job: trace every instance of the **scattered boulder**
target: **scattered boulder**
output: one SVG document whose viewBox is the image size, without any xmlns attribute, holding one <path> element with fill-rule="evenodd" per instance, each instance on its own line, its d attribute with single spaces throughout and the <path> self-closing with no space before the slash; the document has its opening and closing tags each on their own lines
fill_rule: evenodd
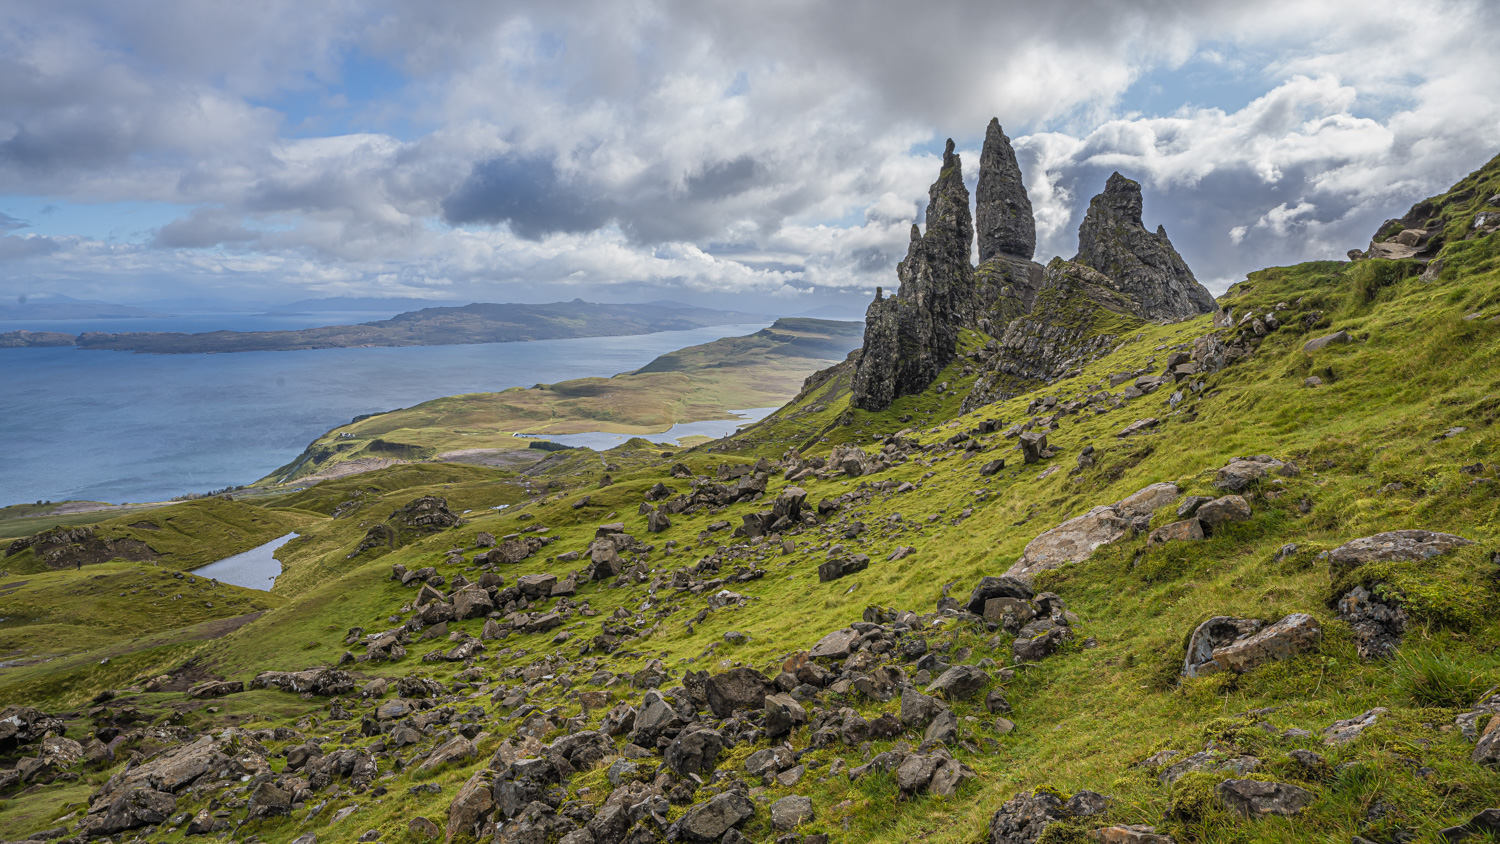
<svg viewBox="0 0 1500 844">
<path fill-rule="evenodd" d="M 1201 523 L 1204 533 L 1212 535 L 1215 530 L 1225 524 L 1246 521 L 1251 518 L 1252 512 L 1250 505 L 1241 495 L 1228 495 L 1203 504 L 1196 510 L 1196 520 Z"/>
<path fill-rule="evenodd" d="M 50 733 L 62 734 L 66 729 L 62 721 L 32 707 L 12 705 L 0 710 L 0 753 L 8 753 L 23 745 L 39 740 Z"/>
<path fill-rule="evenodd" d="M 983 615 L 986 611 L 986 604 L 990 599 L 1003 597 L 1029 602 L 1034 596 L 1032 590 L 1025 584 L 1011 577 L 1005 576 L 998 577 L 984 576 L 979 582 L 969 596 L 965 609 L 972 614 Z"/>
<path fill-rule="evenodd" d="M 1082 791 L 1065 800 L 1057 794 L 1047 791 L 1038 791 L 1034 793 L 1020 793 L 1001 806 L 990 819 L 986 844 L 1036 844 L 1052 825 L 1103 814 L 1108 810 L 1109 798 L 1094 792 Z"/>
<path fill-rule="evenodd" d="M 319 696 L 336 696 L 349 694 L 355 690 L 356 685 L 353 677 L 347 672 L 336 669 L 323 668 L 292 672 L 268 671 L 257 675 L 250 683 L 251 689 L 272 688 L 299 694 L 307 693 Z"/>
<path fill-rule="evenodd" d="M 1205 535 L 1202 524 L 1197 518 L 1189 518 L 1181 521 L 1170 523 L 1154 530 L 1148 537 L 1147 544 L 1153 546 L 1158 546 L 1175 541 L 1191 541 L 1204 539 Z"/>
<path fill-rule="evenodd" d="M 693 805 L 668 829 L 668 838 L 701 844 L 721 841 L 730 829 L 736 828 L 754 815 L 754 803 L 747 797 L 735 791 L 727 791 L 716 795 L 706 802 Z"/>
<path fill-rule="evenodd" d="M 1336 571 L 1346 571 L 1371 562 L 1388 562 L 1419 561 L 1450 552 L 1458 548 L 1473 544 L 1471 540 L 1455 535 L 1424 530 L 1397 530 L 1352 540 L 1328 552 L 1329 559 Z"/>
<path fill-rule="evenodd" d="M 728 718 L 735 710 L 758 710 L 763 709 L 767 695 L 775 691 L 775 687 L 765 675 L 749 667 L 741 667 L 710 677 L 705 686 L 705 693 L 709 707 L 717 718 Z"/>
<path fill-rule="evenodd" d="M 786 831 L 791 830 L 804 823 L 811 821 L 815 817 L 811 798 L 799 795 L 790 795 L 777 800 L 771 807 L 771 819 L 773 828 L 779 831 Z"/>
<path fill-rule="evenodd" d="M 1353 342 L 1353 338 L 1345 331 L 1341 330 L 1334 333 L 1316 338 L 1305 343 L 1302 350 L 1307 353 L 1313 353 L 1333 344 L 1348 344 Z"/>
<path fill-rule="evenodd" d="M 1283 476 L 1295 476 L 1301 471 L 1294 465 L 1266 455 L 1258 455 L 1249 457 L 1235 457 L 1216 473 L 1215 486 L 1228 492 L 1238 493 L 1273 472 Z"/>
<path fill-rule="evenodd" d="M 1039 535 L 1026 546 L 1020 559 L 1006 572 L 1006 576 L 1027 585 L 1037 573 L 1057 568 L 1064 564 L 1084 561 L 1100 546 L 1116 541 L 1130 534 L 1136 519 L 1146 517 L 1157 509 L 1172 503 L 1180 496 L 1180 489 L 1172 483 L 1157 483 L 1149 486 L 1114 504 L 1098 506 Z"/>
</svg>

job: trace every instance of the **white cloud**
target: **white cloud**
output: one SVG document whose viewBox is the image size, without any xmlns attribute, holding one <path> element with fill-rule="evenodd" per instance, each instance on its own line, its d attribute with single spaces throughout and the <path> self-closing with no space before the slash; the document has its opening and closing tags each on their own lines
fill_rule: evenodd
<svg viewBox="0 0 1500 844">
<path fill-rule="evenodd" d="M 1495 7 L 1473 0 L 1440 3 L 1415 16 L 1400 2 L 1155 3 L 1148 12 L 1121 2 L 917 4 L 872 0 L 855 13 L 835 4 L 729 5 L 667 0 L 632 3 L 269 3 L 247 10 L 179 1 L 121 6 L 60 2 L 0 2 L 0 192 L 90 203 L 153 199 L 194 208 L 147 245 L 5 238 L 10 285 L 82 285 L 98 274 L 149 286 L 156 277 L 217 289 L 274 284 L 314 293 L 445 291 L 467 297 L 591 295 L 629 285 L 758 296 L 889 286 L 937 166 L 931 144 L 949 134 L 973 148 L 994 114 L 1015 140 L 1036 213 L 1041 255 L 1072 255 L 1083 207 L 1115 168 L 1145 183 L 1148 223 L 1164 222 L 1200 277 L 1224 282 L 1264 264 L 1333 256 L 1366 240 L 1373 223 L 1444 187 L 1491 155 L 1500 115 L 1490 80 L 1500 77 Z M 1247 102 L 1137 114 L 1129 97 L 1144 80 L 1168 93 L 1189 61 L 1262 92 Z M 314 105 L 359 95 L 344 84 L 352 51 L 405 73 L 397 88 L 357 106 L 354 130 L 305 132 L 338 122 Z M 1181 101 L 1204 101 L 1185 87 Z"/>
</svg>

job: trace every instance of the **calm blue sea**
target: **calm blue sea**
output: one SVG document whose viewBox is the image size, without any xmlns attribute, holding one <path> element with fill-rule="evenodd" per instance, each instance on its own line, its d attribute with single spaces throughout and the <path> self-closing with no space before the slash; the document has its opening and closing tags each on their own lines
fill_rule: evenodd
<svg viewBox="0 0 1500 844">
<path fill-rule="evenodd" d="M 88 499 L 115 503 L 155 501 L 254 481 L 292 460 L 312 439 L 358 415 L 404 407 L 441 396 L 495 390 L 588 376 L 607 376 L 638 368 L 663 353 L 725 337 L 754 333 L 769 322 L 633 336 L 458 346 L 344 349 L 204 355 L 145 355 L 64 348 L 0 349 L 0 505 L 43 500 Z M 132 320 L 0 322 L 0 330 L 252 330 L 341 323 L 343 315 L 310 317 L 198 318 Z"/>
</svg>

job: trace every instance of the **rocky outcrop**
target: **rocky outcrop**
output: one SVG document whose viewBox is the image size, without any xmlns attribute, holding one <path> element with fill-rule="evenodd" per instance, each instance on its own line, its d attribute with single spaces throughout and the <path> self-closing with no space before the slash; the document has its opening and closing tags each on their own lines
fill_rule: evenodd
<svg viewBox="0 0 1500 844">
<path fill-rule="evenodd" d="M 1198 677 L 1223 671 L 1242 673 L 1265 663 L 1282 660 L 1318 647 L 1322 640 L 1322 632 L 1315 618 L 1304 613 L 1293 613 L 1266 628 L 1262 620 L 1218 617 L 1207 620 L 1195 630 L 1189 642 L 1183 672 L 1186 677 Z"/>
<path fill-rule="evenodd" d="M 981 158 L 976 193 L 975 227 L 977 231 L 979 258 L 981 264 L 1000 254 L 1030 259 L 1034 254 L 1036 238 L 1032 207 L 1021 179 L 1021 173 L 1009 139 L 1002 130 L 997 117 L 988 124 Z"/>
<path fill-rule="evenodd" d="M 968 189 L 964 186 L 960 159 L 950 139 L 945 150 L 941 174 L 930 188 L 925 234 L 913 226 L 908 255 L 896 269 L 901 289 L 888 300 L 878 294 L 867 310 L 864 346 L 855 371 L 851 404 L 866 410 L 882 410 L 899 396 L 922 392 L 956 355 L 961 318 L 971 294 L 972 269 L 969 258 L 973 235 Z"/>
<path fill-rule="evenodd" d="M 1107 276 L 1083 264 L 1054 259 L 1042 273 L 1041 284 L 1027 304 L 1027 312 L 1009 321 L 994 344 L 980 352 L 984 370 L 963 405 L 964 412 L 1015 396 L 1057 379 L 1110 352 L 1116 344 L 1117 335 L 1095 329 L 1100 310 L 1131 317 L 1140 317 L 1144 314 Z M 975 277 L 982 277 L 987 265 Z"/>
<path fill-rule="evenodd" d="M 107 538 L 96 535 L 93 527 L 86 526 L 70 527 L 59 526 L 10 542 L 4 556 L 9 557 L 29 550 L 50 569 L 58 569 L 105 562 L 115 559 L 134 561 L 151 561 L 159 559 L 159 555 L 144 542 L 129 537 Z"/>
<path fill-rule="evenodd" d="M 1170 242 L 1164 229 L 1160 227 L 1153 234 L 1142 223 L 1142 198 L 1140 184 L 1116 172 L 1108 179 L 1104 192 L 1094 197 L 1079 231 L 1079 251 L 1074 261 L 1091 267 L 1112 279 L 1119 290 L 1137 304 L 1142 315 L 1149 319 L 1175 321 L 1214 311 L 1214 303 L 1211 295 L 1197 280 Z"/>
</svg>

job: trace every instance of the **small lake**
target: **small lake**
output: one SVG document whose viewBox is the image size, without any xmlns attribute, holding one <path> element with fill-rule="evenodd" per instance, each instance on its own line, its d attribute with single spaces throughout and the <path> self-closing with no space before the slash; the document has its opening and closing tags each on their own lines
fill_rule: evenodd
<svg viewBox="0 0 1500 844">
<path fill-rule="evenodd" d="M 217 580 L 223 583 L 270 592 L 276 578 L 281 572 L 281 564 L 274 556 L 275 551 L 300 535 L 293 532 L 244 552 L 231 556 L 192 571 L 193 575 Z"/>
<path fill-rule="evenodd" d="M 682 438 L 692 436 L 704 436 L 716 439 L 733 434 L 737 429 L 757 422 L 775 411 L 776 407 L 730 410 L 737 418 L 676 424 L 664 432 L 652 434 L 622 434 L 603 432 L 590 432 L 562 435 L 545 435 L 538 438 L 569 446 L 589 448 L 600 452 L 616 447 L 633 438 L 641 438 L 655 443 L 674 445 Z"/>
</svg>

